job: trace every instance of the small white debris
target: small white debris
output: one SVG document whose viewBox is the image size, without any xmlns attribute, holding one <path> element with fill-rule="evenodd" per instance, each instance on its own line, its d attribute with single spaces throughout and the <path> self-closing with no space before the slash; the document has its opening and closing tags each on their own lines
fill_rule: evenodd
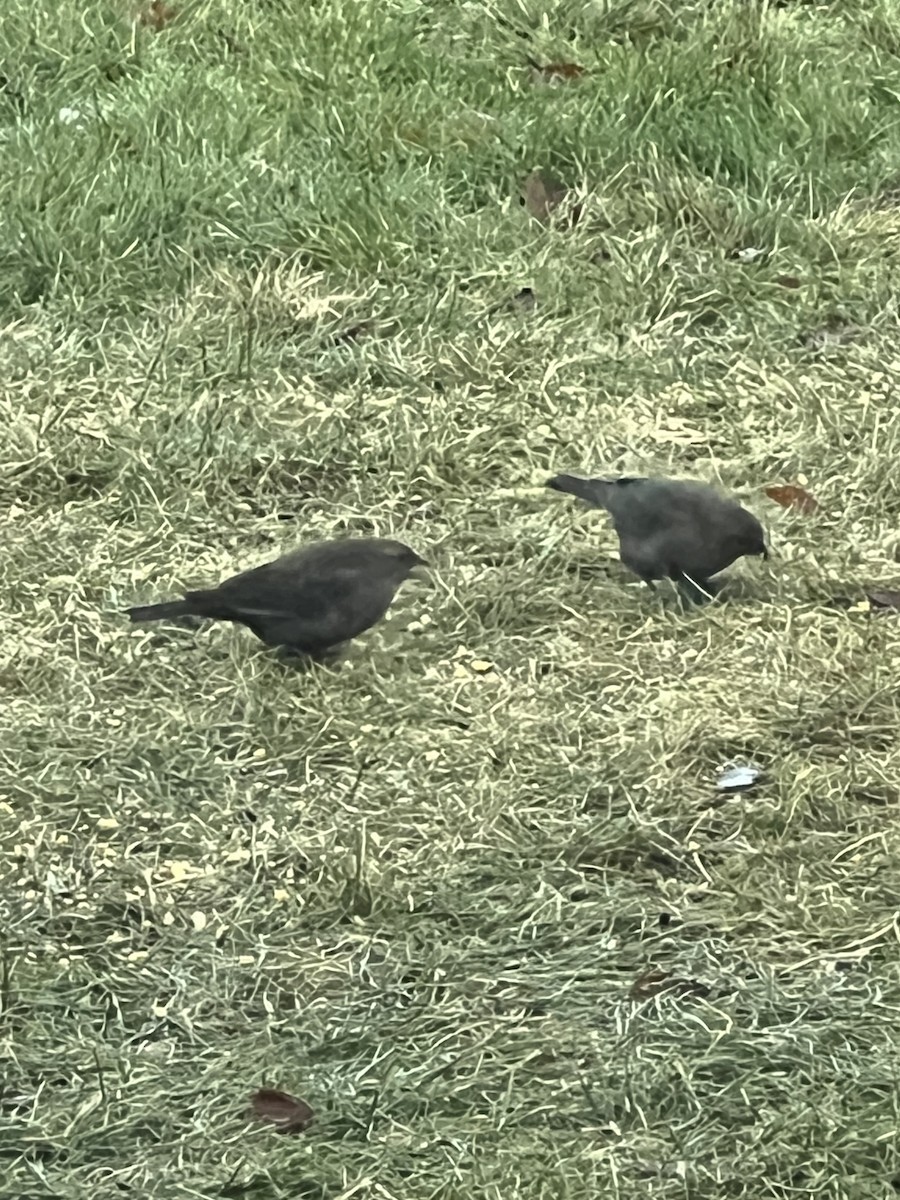
<svg viewBox="0 0 900 1200">
<path fill-rule="evenodd" d="M 722 769 L 717 780 L 717 789 L 724 792 L 730 792 L 746 790 L 759 782 L 762 773 L 760 769 L 750 764 L 732 765 Z"/>
<path fill-rule="evenodd" d="M 64 106 L 58 111 L 58 119 L 61 124 L 69 125 L 73 125 L 80 129 L 84 129 L 84 114 L 72 107 Z"/>
</svg>

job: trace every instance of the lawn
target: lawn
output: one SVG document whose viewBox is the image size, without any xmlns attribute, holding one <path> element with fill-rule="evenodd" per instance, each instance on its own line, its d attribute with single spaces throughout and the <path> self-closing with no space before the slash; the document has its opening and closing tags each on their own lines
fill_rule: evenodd
<svg viewBox="0 0 900 1200">
<path fill-rule="evenodd" d="M 898 259 L 900 252 L 900 1 L 620 0 L 540 5 L 534 0 L 187 0 L 135 9 L 108 1 L 6 0 L 0 19 L 0 690 L 0 1198 L 228 1197 L 251 1200 L 634 1200 L 885 1200 L 900 1191 L 900 614 L 871 611 L 867 592 L 900 587 Z M 307 541 L 348 533 L 399 537 L 435 564 L 431 582 L 405 584 L 386 622 L 358 640 L 339 670 L 290 671 L 239 627 L 130 626 L 121 610 L 207 584 Z M 553 471 L 679 475 L 718 483 L 763 519 L 774 554 L 733 567 L 721 601 L 692 612 L 630 578 L 607 518 L 542 488 Z M 260 1086 L 300 1096 L 316 1113 L 307 1132 L 287 1135 L 247 1114 Z M 760 783 L 734 795 L 715 786 L 728 763 L 755 763 Z M 791 483 L 816 497 L 815 512 L 776 504 L 764 489 Z M 551 198 L 520 200 L 534 169 Z"/>
</svg>

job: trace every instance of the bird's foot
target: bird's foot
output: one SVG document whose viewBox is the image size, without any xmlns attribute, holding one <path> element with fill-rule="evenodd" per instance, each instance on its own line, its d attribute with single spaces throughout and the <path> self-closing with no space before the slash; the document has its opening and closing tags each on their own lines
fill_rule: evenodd
<svg viewBox="0 0 900 1200">
<path fill-rule="evenodd" d="M 692 605 L 702 605 L 710 602 L 715 599 L 720 586 L 711 580 L 696 580 L 682 571 L 680 576 L 675 580 L 676 586 L 683 601 Z"/>
<path fill-rule="evenodd" d="M 299 647 L 283 646 L 278 649 L 278 657 L 280 661 L 294 669 L 306 671 L 315 666 L 322 666 L 332 668 L 338 666 L 342 660 L 349 643 L 345 642 L 320 650 L 312 651 Z"/>
</svg>

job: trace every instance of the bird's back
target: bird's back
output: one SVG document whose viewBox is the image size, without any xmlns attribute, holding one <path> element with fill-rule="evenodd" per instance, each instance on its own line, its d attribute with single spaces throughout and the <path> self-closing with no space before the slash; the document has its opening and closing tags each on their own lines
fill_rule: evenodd
<svg viewBox="0 0 900 1200">
<path fill-rule="evenodd" d="M 610 490 L 607 505 L 620 538 L 624 560 L 640 557 L 644 575 L 653 567 L 653 577 L 658 578 L 683 572 L 699 580 L 706 579 L 720 572 L 745 553 L 758 553 L 763 546 L 761 526 L 755 517 L 734 500 L 724 497 L 709 485 L 677 480 L 635 479 Z"/>
<path fill-rule="evenodd" d="M 393 566 L 373 548 L 349 541 L 316 544 L 295 550 L 274 561 L 242 572 L 209 591 L 190 593 L 189 599 L 204 606 L 207 615 L 246 623 L 267 643 L 301 645 L 309 648 L 326 647 L 354 638 L 385 615 L 400 581 Z"/>
</svg>

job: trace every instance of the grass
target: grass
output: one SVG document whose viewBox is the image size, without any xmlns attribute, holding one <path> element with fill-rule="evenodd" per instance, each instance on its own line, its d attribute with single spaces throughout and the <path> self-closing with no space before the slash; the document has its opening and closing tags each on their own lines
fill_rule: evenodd
<svg viewBox="0 0 900 1200">
<path fill-rule="evenodd" d="M 127 7 L 8 0 L 0 21 L 0 333 L 3 554 L 0 566 L 2 1197 L 245 1197 L 256 1200 L 699 1198 L 882 1200 L 898 1190 L 900 775 L 897 620 L 830 603 L 899 584 L 897 257 L 900 246 L 900 0 L 838 0 L 833 4 L 432 2 L 186 3 L 161 32 L 132 24 Z M 388 622 L 359 641 L 342 670 L 297 677 L 238 629 L 129 628 L 120 609 L 208 582 L 304 541 L 346 532 L 398 535 L 436 563 L 434 587 L 406 586 Z M 550 471 L 603 469 L 719 480 L 765 520 L 776 557 L 735 567 L 725 602 L 691 614 L 656 600 L 618 566 L 609 523 L 538 487 Z M 554 172 L 585 199 L 575 230 L 530 222 L 517 197 L 532 167 Z M 308 1134 L 286 1138 L 245 1119 L 247 1096 L 263 1084 L 301 1095 L 318 1114 Z M 764 784 L 735 798 L 716 793 L 716 774 L 732 760 L 759 763 Z M 814 517 L 776 507 L 761 489 L 802 478 L 821 504 Z M 553 88 L 529 78 L 523 57 L 584 65 L 584 78 Z M 706 986 L 630 1000 L 631 986 L 653 968 Z M 812 348 L 806 338 L 826 324 L 859 326 L 856 339 Z M 526 285 L 538 299 L 532 313 L 504 307 Z"/>
</svg>

